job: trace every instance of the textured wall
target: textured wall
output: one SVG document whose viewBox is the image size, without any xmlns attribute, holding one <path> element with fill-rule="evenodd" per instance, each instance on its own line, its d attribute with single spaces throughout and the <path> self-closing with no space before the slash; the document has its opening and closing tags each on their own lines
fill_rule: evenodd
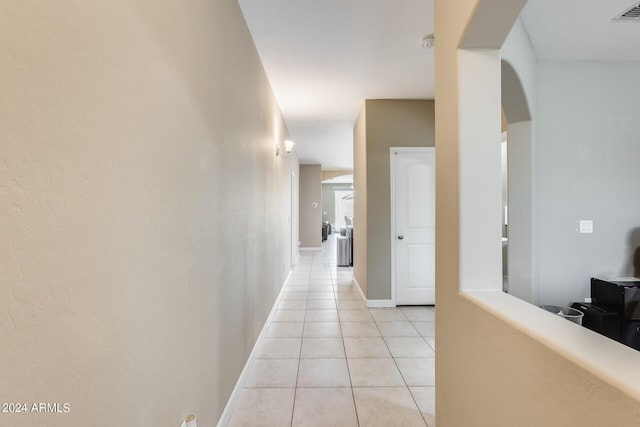
<svg viewBox="0 0 640 427">
<path fill-rule="evenodd" d="M 195 412 L 201 425 L 215 425 L 283 281 L 290 262 L 289 173 L 298 166 L 294 155 L 286 160 L 275 157 L 274 145 L 287 136 L 282 120 L 236 0 L 178 2 L 139 0 L 41 2 L 5 0 L 0 7 L 0 262 L 1 401 L 70 403 L 70 414 L 0 414 L 0 424 L 16 426 L 177 426 L 184 416 Z"/>
</svg>

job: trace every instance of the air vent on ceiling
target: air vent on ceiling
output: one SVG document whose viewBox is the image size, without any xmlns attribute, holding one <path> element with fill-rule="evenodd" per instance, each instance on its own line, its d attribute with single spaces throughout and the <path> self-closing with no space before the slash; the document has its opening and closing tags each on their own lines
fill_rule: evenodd
<svg viewBox="0 0 640 427">
<path fill-rule="evenodd" d="M 624 11 L 620 14 L 611 20 L 619 22 L 621 21 L 630 22 L 636 22 L 640 23 L 640 3 L 637 3 L 632 6 Z"/>
</svg>

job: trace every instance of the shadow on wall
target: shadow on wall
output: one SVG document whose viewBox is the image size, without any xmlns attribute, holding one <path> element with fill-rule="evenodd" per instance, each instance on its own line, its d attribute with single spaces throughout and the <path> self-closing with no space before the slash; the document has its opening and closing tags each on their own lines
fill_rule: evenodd
<svg viewBox="0 0 640 427">
<path fill-rule="evenodd" d="M 628 263 L 625 269 L 625 275 L 631 275 L 635 277 L 640 277 L 640 228 L 634 228 L 629 232 L 628 237 L 628 244 L 627 257 Z"/>
</svg>

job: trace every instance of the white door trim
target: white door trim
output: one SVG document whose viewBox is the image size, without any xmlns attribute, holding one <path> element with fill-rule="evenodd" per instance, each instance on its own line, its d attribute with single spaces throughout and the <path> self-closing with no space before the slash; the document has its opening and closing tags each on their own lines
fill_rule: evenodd
<svg viewBox="0 0 640 427">
<path fill-rule="evenodd" d="M 396 299 L 396 246 L 395 241 L 396 237 L 395 214 L 396 210 L 395 195 L 396 191 L 395 186 L 395 175 L 396 169 L 394 152 L 411 153 L 435 153 L 435 147 L 390 147 L 390 193 L 391 233 L 390 237 L 391 247 L 391 302 L 393 306 L 397 306 Z"/>
<path fill-rule="evenodd" d="M 298 235 L 299 219 L 298 209 L 299 203 L 298 195 L 299 187 L 296 174 L 294 170 L 291 170 L 290 179 L 290 216 L 289 220 L 290 230 L 290 251 L 291 257 L 290 261 L 291 265 L 290 271 L 293 269 L 297 262 L 299 255 L 299 239 Z"/>
</svg>

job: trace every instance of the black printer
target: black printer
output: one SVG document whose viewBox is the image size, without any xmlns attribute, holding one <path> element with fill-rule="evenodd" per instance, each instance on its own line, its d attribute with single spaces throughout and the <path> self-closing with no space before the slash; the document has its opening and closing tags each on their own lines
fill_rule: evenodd
<svg viewBox="0 0 640 427">
<path fill-rule="evenodd" d="M 640 280 L 618 280 L 614 281 L 591 278 L 591 295 L 592 303 L 601 307 L 613 310 L 621 315 L 624 319 L 631 320 L 640 320 Z"/>
<path fill-rule="evenodd" d="M 602 334 L 633 348 L 640 350 L 640 279 L 618 280 L 607 280 L 591 278 L 591 304 L 583 303 L 572 303 L 572 307 L 584 312 L 583 326 Z"/>
</svg>

